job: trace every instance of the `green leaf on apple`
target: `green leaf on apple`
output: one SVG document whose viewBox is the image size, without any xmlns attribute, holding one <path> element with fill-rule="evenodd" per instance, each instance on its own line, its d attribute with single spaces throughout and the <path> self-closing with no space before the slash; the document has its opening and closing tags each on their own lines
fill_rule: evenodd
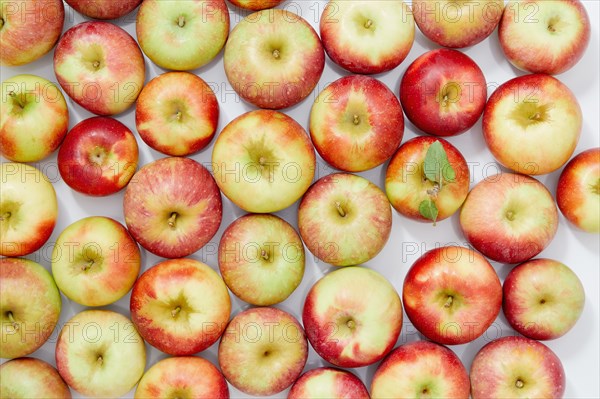
<svg viewBox="0 0 600 399">
<path fill-rule="evenodd" d="M 449 162 L 447 155 L 440 141 L 436 141 L 429 146 L 426 154 L 423 166 L 425 177 L 432 182 L 439 184 L 439 191 L 446 182 L 453 182 L 456 176 L 454 170 Z"/>
<path fill-rule="evenodd" d="M 422 216 L 427 219 L 429 219 L 433 221 L 435 226 L 435 224 L 438 216 L 438 210 L 435 204 L 432 199 L 429 199 L 422 201 L 419 206 L 419 211 Z"/>
</svg>

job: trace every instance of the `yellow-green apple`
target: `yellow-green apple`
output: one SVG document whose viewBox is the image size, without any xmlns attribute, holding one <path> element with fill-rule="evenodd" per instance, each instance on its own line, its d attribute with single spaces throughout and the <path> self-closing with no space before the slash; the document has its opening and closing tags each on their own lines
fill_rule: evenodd
<svg viewBox="0 0 600 399">
<path fill-rule="evenodd" d="M 564 216 L 573 224 L 583 230 L 592 233 L 600 233 L 600 207 L 598 206 L 600 199 L 600 148 L 596 147 L 583 151 L 571 160 L 565 167 L 560 175 L 556 191 L 556 199 L 558 207 Z"/>
<path fill-rule="evenodd" d="M 123 29 L 109 22 L 93 21 L 79 24 L 69 29 L 60 39 L 54 53 L 54 71 L 59 83 L 68 96 L 85 109 L 98 115 L 107 116 L 118 114 L 130 108 L 135 102 L 144 83 L 145 77 L 145 68 L 143 55 L 135 40 Z"/>
<path fill-rule="evenodd" d="M 219 364 L 226 379 L 235 387 L 245 393 L 256 396 L 267 396 L 277 394 L 290 386 L 302 372 L 308 356 L 308 346 L 303 328 L 291 314 L 275 308 L 262 307 L 248 309 L 236 315 L 228 325 L 219 344 L 218 355 Z"/>
<path fill-rule="evenodd" d="M 142 274 L 133 287 L 130 302 L 131 317 L 142 336 L 149 344 L 166 353 L 178 356 L 191 355 L 204 350 L 216 342 L 224 331 L 230 315 L 231 305 L 228 290 L 221 277 L 206 264 L 192 259 L 181 258 L 160 262 Z"/>
<path fill-rule="evenodd" d="M 334 167 L 343 171 L 358 172 L 374 168 L 388 160 L 400 144 L 404 131 L 404 119 L 400 102 L 391 90 L 383 83 L 373 78 L 360 75 L 352 75 L 338 79 L 326 87 L 315 100 L 310 113 L 310 134 L 313 142 L 321 157 Z"/>
<path fill-rule="evenodd" d="M 291 205 L 301 197 L 309 187 L 315 174 L 316 160 L 313 146 L 304 128 L 289 116 L 280 112 L 267 110 L 256 110 L 244 114 L 231 121 L 219 134 L 214 144 L 212 155 L 212 168 L 218 186 L 229 199 L 238 206 L 248 212 L 263 213 L 277 212 Z"/>
<path fill-rule="evenodd" d="M 444 139 L 427 136 L 418 136 L 404 143 L 393 156 L 386 170 L 385 186 L 387 197 L 394 208 L 403 215 L 409 218 L 423 222 L 443 220 L 454 214 L 463 203 L 469 191 L 470 181 L 470 172 L 466 161 L 458 149 Z"/>
<path fill-rule="evenodd" d="M 503 290 L 503 311 L 510 325 L 518 332 L 527 337 L 538 340 L 546 340 L 558 338 L 567 333 L 576 323 L 582 313 L 585 302 L 585 295 L 583 285 L 575 273 L 568 267 L 562 263 L 551 259 L 535 259 L 523 263 L 512 269 L 504 281 Z"/>
<path fill-rule="evenodd" d="M 64 324 L 59 334 L 55 349 L 55 358 L 58 371 L 67 384 L 76 391 L 83 395 L 93 397 L 121 397 L 130 391 L 143 375 L 146 363 L 146 352 L 144 342 L 137 331 L 134 325 L 127 317 L 113 311 L 105 310 L 86 310 L 77 314 Z"/>
<path fill-rule="evenodd" d="M 56 369 L 44 361 L 33 358 L 19 358 L 7 362 L 0 365 L 0 398 L 27 399 L 70 399 L 72 396 L 67 384 L 61 378 Z"/>
<path fill-rule="evenodd" d="M 206 168 L 197 162 L 188 158 L 173 157 L 160 159 L 147 164 L 136 173 L 126 188 L 123 207 L 126 224 L 134 239 L 147 250 L 159 256 L 167 258 L 178 258 L 188 256 L 201 248 L 212 238 L 219 228 L 222 217 L 222 203 L 219 189 L 213 178 Z"/>
<path fill-rule="evenodd" d="M 11 161 L 20 162 L 36 162 L 45 158 L 57 149 L 67 133 L 69 121 L 69 115 L 67 105 L 61 92 L 56 85 L 41 77 L 33 75 L 23 74 L 4 80 L 1 87 L 0 112 L 0 154 Z"/>
<path fill-rule="evenodd" d="M 93 117 L 80 122 L 70 130 L 59 150 L 57 160 L 59 171 L 66 184 L 73 189 L 81 193 L 93 196 L 106 196 L 116 193 L 126 186 L 136 171 L 139 151 L 136 139 L 130 129 L 117 120 L 109 117 Z"/>
<path fill-rule="evenodd" d="M 371 395 L 372 399 L 389 398 L 422 398 L 469 399 L 470 385 L 469 377 L 465 368 L 461 361 L 455 353 L 446 347 L 427 341 L 415 341 L 400 346 L 392 351 L 378 367 L 373 377 L 371 388 Z"/>
<path fill-rule="evenodd" d="M 460 212 L 460 224 L 463 234 L 473 247 L 487 257 L 495 261 L 512 264 L 524 262 L 539 254 L 552 240 L 558 228 L 558 212 L 553 197 L 542 183 L 528 176 L 509 173 L 501 173 L 486 178 L 475 186 L 468 195 Z"/>
<path fill-rule="evenodd" d="M 157 65 L 165 69 L 180 70 L 192 70 L 205 65 L 215 58 L 225 44 L 229 33 L 230 21 L 228 9 L 224 0 L 176 0 L 172 1 L 152 0 L 147 0 L 142 3 L 138 11 L 136 23 L 137 40 L 144 53 Z"/>
<path fill-rule="evenodd" d="M 520 336 L 509 336 L 487 343 L 476 355 L 470 368 L 471 396 L 474 399 L 501 398 L 562 398 L 565 390 L 565 374 L 561 361 L 552 350 L 540 342 Z"/>
<path fill-rule="evenodd" d="M 185 72 L 169 72 L 161 75 L 151 80 L 142 90 L 138 98 L 136 106 L 136 125 L 138 133 L 145 143 L 156 150 L 171 156 L 186 156 L 201 150 L 209 144 L 216 132 L 219 116 L 219 105 L 212 89 L 199 77 L 193 74 Z"/>
<path fill-rule="evenodd" d="M 241 8 L 256 11 L 273 8 L 285 0 L 229 0 L 233 5 Z"/>
<path fill-rule="evenodd" d="M 517 77 L 506 82 L 496 89 L 486 104 L 483 119 L 483 135 L 487 145 L 493 155 L 502 165 L 519 173 L 531 175 L 545 174 L 557 170 L 566 163 L 573 153 L 578 143 L 582 127 L 582 111 L 575 96 L 568 87 L 553 77 L 543 74 L 536 74 Z"/>
<path fill-rule="evenodd" d="M 473 126 L 479 119 L 484 109 L 487 98 L 487 85 L 484 74 L 476 63 L 468 56 L 462 52 L 450 49 L 436 49 L 425 53 L 418 57 L 408 68 L 402 78 L 400 86 L 400 100 L 405 113 L 409 120 L 418 128 L 426 133 L 438 136 L 453 136 L 464 132 Z"/>
<path fill-rule="evenodd" d="M 58 214 L 58 207 L 56 193 L 48 178 L 38 169 L 27 164 L 7 162 L 0 164 L 0 218 L 0 255 L 13 257 L 27 255 L 39 249 L 48 239 L 54 230 Z"/>
<path fill-rule="evenodd" d="M 331 0 L 324 8 L 320 21 L 320 32 L 323 43 L 328 55 L 334 62 L 350 72 L 358 74 L 372 74 L 385 72 L 394 69 L 405 59 L 413 45 L 415 29 L 414 18 L 409 6 L 401 0 L 379 0 L 359 1 Z"/>
<path fill-rule="evenodd" d="M 218 369 L 207 360 L 199 357 L 174 357 L 161 360 L 155 364 L 144 374 L 137 387 L 134 395 L 134 399 L 194 398 L 219 399 L 229 399 L 229 391 L 226 380 Z"/>
<path fill-rule="evenodd" d="M 71 300 L 86 306 L 104 306 L 117 301 L 130 291 L 140 271 L 141 260 L 139 248 L 122 224 L 110 218 L 98 216 L 92 216 L 76 221 L 63 230 L 57 239 L 52 252 L 52 273 L 59 289 Z"/>
<path fill-rule="evenodd" d="M 310 343 L 317 353 L 325 360 L 335 365 L 346 368 L 367 366 L 380 360 L 391 351 L 397 340 L 401 330 L 403 317 L 401 300 L 395 289 L 384 276 L 373 270 L 362 267 L 348 267 L 331 272 L 316 282 L 307 295 L 303 309 L 303 323 Z"/>
<path fill-rule="evenodd" d="M 573 67 L 582 57 L 589 43 L 591 34 L 590 21 L 584 5 L 578 0 L 556 0 L 552 1 L 530 0 L 511 0 L 507 4 L 498 29 L 499 40 L 503 51 L 507 58 L 515 67 L 532 73 L 553 74 L 559 74 Z"/>
<path fill-rule="evenodd" d="M 221 275 L 229 289 L 239 298 L 253 305 L 262 306 L 268 306 L 284 301 L 298 286 L 301 282 L 304 274 L 305 258 L 304 248 L 300 237 L 293 227 L 286 221 L 274 215 L 266 214 L 248 214 L 236 220 L 226 229 L 221 238 L 219 245 L 218 259 Z"/>
<path fill-rule="evenodd" d="M 54 47 L 62 32 L 65 16 L 63 0 L 30 0 L 26 1 L 6 0 L 0 0 L 0 58 L 0 66 L 17 66 L 26 64 L 34 61 L 46 54 Z"/>
<path fill-rule="evenodd" d="M 451 0 L 413 0 L 412 9 L 415 21 L 421 32 L 428 38 L 441 46 L 453 48 L 463 48 L 479 43 L 491 35 L 498 24 L 503 14 L 504 6 L 504 0 L 461 1 Z"/>
<path fill-rule="evenodd" d="M 482 255 L 468 248 L 455 246 L 437 247 L 425 253 L 412 265 L 405 278 L 403 286 L 403 300 L 406 313 L 416 329 L 429 339 L 437 343 L 453 345 L 462 344 L 475 340 L 487 330 L 499 314 L 502 303 L 502 286 L 494 269 Z"/>
<path fill-rule="evenodd" d="M 113 0 L 65 0 L 71 7 L 80 13 L 88 17 L 102 20 L 115 19 L 125 16 L 135 9 L 143 0 L 121 0 L 117 1 Z"/>
<path fill-rule="evenodd" d="M 335 266 L 345 266 L 361 264 L 375 257 L 384 247 L 390 236 L 392 224 L 392 214 L 390 204 L 385 194 L 379 187 L 361 176 L 344 173 L 334 173 L 319 179 L 307 192 L 300 203 L 298 213 L 298 225 L 302 239 L 312 254 L 319 259 Z"/>
<path fill-rule="evenodd" d="M 311 25 L 300 16 L 288 11 L 277 9 L 270 9 L 256 12 L 247 16 L 234 27 L 225 46 L 224 55 L 224 67 L 229 82 L 242 99 L 261 108 L 276 109 L 287 108 L 300 102 L 310 94 L 318 82 L 324 70 L 325 56 L 321 41 Z"/>
<path fill-rule="evenodd" d="M 289 399 L 316 399 L 320 398 L 337 399 L 370 399 L 369 393 L 365 386 L 360 379 L 349 371 L 328 367 L 321 367 L 319 368 L 310 370 L 299 377 L 291 388 L 287 397 Z"/>
<path fill-rule="evenodd" d="M 46 269 L 34 261 L 18 258 L 0 258 L 0 284 L 2 291 L 0 298 L 0 313 L 1 331 L 0 358 L 16 358 L 31 354 L 43 345 L 53 332 L 59 319 L 61 308 L 61 297 L 54 281 Z"/>
</svg>

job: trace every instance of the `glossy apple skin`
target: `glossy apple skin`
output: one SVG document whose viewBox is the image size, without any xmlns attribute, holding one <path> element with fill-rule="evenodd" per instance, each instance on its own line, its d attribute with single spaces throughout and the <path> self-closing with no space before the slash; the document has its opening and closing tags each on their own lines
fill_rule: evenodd
<svg viewBox="0 0 600 399">
<path fill-rule="evenodd" d="M 582 126 L 582 112 L 576 97 L 567 86 L 551 76 L 539 74 L 516 77 L 501 85 L 490 97 L 484 111 L 483 122 L 483 135 L 487 145 L 495 158 L 504 166 L 516 172 L 532 175 L 538 175 L 553 172 L 565 164 L 574 152 L 580 137 Z"/>
<path fill-rule="evenodd" d="M 60 148 L 57 159 L 60 174 L 67 185 L 76 191 L 91 196 L 105 196 L 113 194 L 119 191 L 127 185 L 137 169 L 139 152 L 136 139 L 132 132 L 123 124 L 115 119 L 107 117 L 94 117 L 80 122 L 71 129 Z"/>
<path fill-rule="evenodd" d="M 300 16 L 284 10 L 273 9 L 259 11 L 249 15 L 236 25 L 229 37 L 224 49 L 224 68 L 230 84 L 242 99 L 260 108 L 273 109 L 281 109 L 291 107 L 306 98 L 313 90 L 323 73 L 325 62 L 325 54 L 318 35 L 307 21 Z"/>
<path fill-rule="evenodd" d="M 520 336 L 508 336 L 488 343 L 476 354 L 470 370 L 471 394 L 473 399 L 496 398 L 563 398 L 566 383 L 564 370 L 560 360 L 553 351 L 540 342 Z M 520 389 L 516 385 L 519 380 L 524 384 Z"/>
<path fill-rule="evenodd" d="M 569 70 L 582 58 L 589 43 L 591 34 L 590 20 L 584 5 L 580 0 L 563 0 L 549 1 L 529 0 L 517 1 L 511 0 L 507 4 L 502 18 L 499 25 L 498 33 L 501 46 L 507 59 L 517 68 L 533 73 L 556 75 Z"/>
<path fill-rule="evenodd" d="M 391 351 L 397 340 L 402 326 L 402 303 L 398 294 L 392 285 L 378 272 L 362 267 L 348 267 L 331 272 L 317 282 L 308 293 L 303 308 L 303 321 L 309 341 L 317 353 L 325 360 L 337 366 L 346 368 L 367 366 L 380 360 Z"/>
<path fill-rule="evenodd" d="M 167 258 L 178 258 L 187 256 L 195 252 L 209 242 L 219 228 L 222 217 L 222 205 L 220 192 L 213 178 L 207 169 L 194 160 L 187 158 L 172 157 L 160 159 L 146 165 L 135 174 L 125 192 L 123 207 L 126 225 L 134 239 L 147 250 L 159 256 Z"/>
<path fill-rule="evenodd" d="M 558 212 L 553 198 L 544 185 L 530 177 L 509 172 L 487 177 L 476 185 L 470 192 L 461 209 L 459 222 L 464 235 L 474 248 L 490 259 L 500 262 L 514 264 L 528 260 L 540 253 L 552 240 L 558 228 Z"/>
<path fill-rule="evenodd" d="M 437 248 L 429 251 L 415 261 L 405 278 L 403 288 L 403 297 L 404 307 L 408 317 L 416 328 L 428 338 L 440 344 L 455 345 L 470 342 L 482 335 L 498 316 L 502 303 L 502 287 L 496 272 L 487 260 L 477 252 L 464 247 L 450 246 Z"/>
<path fill-rule="evenodd" d="M 46 79 L 33 75 L 22 74 L 3 80 L 2 85 L 0 103 L 0 154 L 11 161 L 20 162 L 36 162 L 45 158 L 57 149 L 67 133 L 69 121 L 69 115 L 67 105 L 63 96 L 58 87 Z"/>
<path fill-rule="evenodd" d="M 100 21 L 94 21 L 78 24 L 71 28 L 63 35 L 58 43 L 54 53 L 54 71 L 59 83 L 68 96 L 85 109 L 97 115 L 106 116 L 118 114 L 130 108 L 135 102 L 143 86 L 145 77 L 145 68 L 143 55 L 135 40 L 123 29 L 111 23 Z"/>
<path fill-rule="evenodd" d="M 70 399 L 72 396 L 67 384 L 61 378 L 56 369 L 49 364 L 41 360 L 33 358 L 19 358 L 7 362 L 0 365 L 0 397 L 4 398 L 25 399 Z"/>
<path fill-rule="evenodd" d="M 600 148 L 596 147 L 583 151 L 571 160 L 564 168 L 559 178 L 556 193 L 556 200 L 559 208 L 563 215 L 573 224 L 586 232 L 595 233 L 600 233 L 600 208 L 598 205 L 600 198 Z"/>
<path fill-rule="evenodd" d="M 0 17 L 3 21 L 2 28 L 0 32 L 0 66 L 18 66 L 30 63 L 40 58 L 51 50 L 58 40 L 62 32 L 65 16 L 63 0 L 30 0 L 26 3 L 8 0 L 0 0 Z"/>
<path fill-rule="evenodd" d="M 283 2 L 285 0 L 229 0 L 232 5 L 245 9 L 256 11 L 273 8 Z"/>
<path fill-rule="evenodd" d="M 82 14 L 91 18 L 105 20 L 116 19 L 125 16 L 135 9 L 143 0 L 121 0 L 117 1 L 113 0 L 65 0 L 73 9 Z"/>
<path fill-rule="evenodd" d="M 436 49 L 419 56 L 408 68 L 402 78 L 400 86 L 400 100 L 405 113 L 409 120 L 418 128 L 426 133 L 438 136 L 453 136 L 464 132 L 470 128 L 476 123 L 483 112 L 487 97 L 487 84 L 483 73 L 477 64 L 465 54 L 459 51 L 448 49 Z"/>
<path fill-rule="evenodd" d="M 340 399 L 370 399 L 369 393 L 365 386 L 360 379 L 349 371 L 328 367 L 321 367 L 308 371 L 298 378 L 290 390 L 287 399 L 315 399 L 319 398 Z"/>
<path fill-rule="evenodd" d="M 371 388 L 372 399 L 383 398 L 397 398 L 422 397 L 468 399 L 470 391 L 470 382 L 466 369 L 456 354 L 446 347 L 427 341 L 416 341 L 399 346 L 390 353 L 378 367 L 373 377 Z"/>
<path fill-rule="evenodd" d="M 177 397 L 184 392 L 191 398 L 229 399 L 229 390 L 225 379 L 218 369 L 207 360 L 199 357 L 174 357 L 161 360 L 156 363 L 144 374 L 137 387 L 134 395 L 134 399 L 159 399 Z"/>
<path fill-rule="evenodd" d="M 373 74 L 382 73 L 394 69 L 405 59 L 413 45 L 415 30 L 414 18 L 409 6 L 402 1 L 382 1 L 352 2 L 341 0 L 331 0 L 324 9 L 320 19 L 320 32 L 322 41 L 328 55 L 336 64 L 349 71 L 356 74 Z"/>
<path fill-rule="evenodd" d="M 219 364 L 224 375 L 231 384 L 242 392 L 255 396 L 267 396 L 276 394 L 288 388 L 302 372 L 308 356 L 308 345 L 303 328 L 293 316 L 286 312 L 275 308 L 261 307 L 263 308 L 251 308 L 240 313 L 232 319 L 224 333 L 219 345 L 218 354 Z"/>
<path fill-rule="evenodd" d="M 373 78 L 359 75 L 351 75 L 339 79 L 327 86 L 316 99 L 310 114 L 310 132 L 313 143 L 323 159 L 335 168 L 345 171 L 358 172 L 374 168 L 388 160 L 400 144 L 404 131 L 404 119 L 400 102 L 391 90 L 383 83 Z"/>
<path fill-rule="evenodd" d="M 423 217 L 418 209 L 421 202 L 432 198 L 439 212 L 436 221 L 444 220 L 455 213 L 463 203 L 469 191 L 470 181 L 470 172 L 466 161 L 458 149 L 444 139 L 425 136 L 419 136 L 405 142 L 393 156 L 387 168 L 386 173 L 385 187 L 387 196 L 391 204 L 398 212 L 407 217 L 418 221 L 431 223 L 432 221 Z M 444 183 L 434 198 L 429 195 L 428 190 L 434 189 L 435 184 L 424 178 L 424 161 L 429 148 L 436 140 L 441 143 L 448 157 L 448 161 L 455 173 L 455 181 L 450 183 Z"/>
</svg>

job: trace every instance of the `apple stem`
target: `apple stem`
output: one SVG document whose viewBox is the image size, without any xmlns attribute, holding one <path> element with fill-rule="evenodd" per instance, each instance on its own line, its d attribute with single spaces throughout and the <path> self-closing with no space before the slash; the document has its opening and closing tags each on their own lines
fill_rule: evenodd
<svg viewBox="0 0 600 399">
<path fill-rule="evenodd" d="M 93 264 L 94 264 L 94 260 L 89 260 L 87 264 L 83 265 L 81 268 L 84 272 L 92 268 Z"/>
<path fill-rule="evenodd" d="M 103 358 L 100 354 L 97 359 L 97 361 L 101 366 L 103 363 Z"/>
<path fill-rule="evenodd" d="M 263 249 L 261 252 L 261 257 L 265 260 L 269 260 L 269 256 L 267 252 Z"/>
<path fill-rule="evenodd" d="M 348 320 L 346 324 L 349 329 L 353 330 L 356 326 L 356 324 L 354 320 Z"/>
<path fill-rule="evenodd" d="M 514 211 L 511 210 L 506 213 L 506 217 L 509 221 L 513 221 L 515 217 L 515 215 Z"/>
<path fill-rule="evenodd" d="M 13 101 L 22 109 L 26 106 L 25 105 L 17 95 L 14 91 L 11 91 L 8 93 L 11 98 L 12 96 Z"/>
<path fill-rule="evenodd" d="M 9 219 L 11 216 L 11 212 L 7 212 L 3 214 L 0 217 L 0 221 L 4 221 Z"/>
<path fill-rule="evenodd" d="M 359 125 L 361 121 L 360 116 L 355 114 L 353 117 L 353 121 L 354 125 Z"/>
<path fill-rule="evenodd" d="M 373 21 L 369 19 L 370 20 L 367 20 L 364 26 L 367 30 L 368 29 L 372 26 L 373 22 Z"/>
<path fill-rule="evenodd" d="M 0 18 L 0 29 L 2 29 L 4 25 L 5 22 L 3 18 Z"/>
<path fill-rule="evenodd" d="M 173 318 L 177 316 L 180 312 L 182 307 L 178 306 L 176 308 L 171 311 L 171 314 Z"/>
<path fill-rule="evenodd" d="M 453 302 L 453 298 L 452 296 L 448 296 L 446 303 L 445 302 L 444 307 L 449 308 L 452 306 Z"/>
<path fill-rule="evenodd" d="M 175 116 L 177 121 L 181 121 L 183 115 L 181 111 L 178 110 Z"/>
<path fill-rule="evenodd" d="M 11 323 L 14 330 L 15 331 L 19 330 L 19 326 L 17 322 L 14 319 L 13 314 L 10 310 L 7 314 L 7 316 L 10 322 Z"/>
<path fill-rule="evenodd" d="M 259 164 L 262 166 L 264 166 L 266 162 L 266 160 L 264 156 L 261 156 L 259 159 Z"/>
<path fill-rule="evenodd" d="M 341 204 L 338 200 L 335 204 L 338 212 L 341 217 L 345 217 L 346 215 L 346 213 Z"/>
<path fill-rule="evenodd" d="M 176 220 L 178 216 L 179 215 L 175 212 L 173 212 L 170 216 L 169 221 L 168 219 L 168 224 L 171 228 L 175 228 L 176 226 Z"/>
<path fill-rule="evenodd" d="M 524 384 L 522 380 L 520 379 L 518 379 L 515 384 L 516 387 L 520 389 L 524 387 Z"/>
<path fill-rule="evenodd" d="M 530 120 L 539 121 L 543 118 L 542 117 L 540 113 L 538 112 L 536 113 L 530 117 Z"/>
<path fill-rule="evenodd" d="M 280 57 L 280 51 L 277 49 L 275 49 L 272 54 L 275 59 L 279 59 Z"/>
<path fill-rule="evenodd" d="M 178 19 L 178 26 L 180 27 L 184 27 L 186 23 L 185 18 L 183 15 L 180 15 Z"/>
<path fill-rule="evenodd" d="M 100 65 L 100 62 L 98 61 L 94 61 L 93 64 L 92 64 L 95 69 L 98 69 Z"/>
</svg>

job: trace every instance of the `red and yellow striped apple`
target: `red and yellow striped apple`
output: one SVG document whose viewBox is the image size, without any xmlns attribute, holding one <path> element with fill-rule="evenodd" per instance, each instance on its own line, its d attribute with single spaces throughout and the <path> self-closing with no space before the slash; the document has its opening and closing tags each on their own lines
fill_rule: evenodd
<svg viewBox="0 0 600 399">
<path fill-rule="evenodd" d="M 328 367 L 319 367 L 321 368 L 311 369 L 298 378 L 290 390 L 287 399 L 316 399 L 320 398 L 337 399 L 370 399 L 369 393 L 365 386 L 360 379 L 349 371 Z"/>
<path fill-rule="evenodd" d="M 73 9 L 86 16 L 92 18 L 105 20 L 110 19 L 116 19 L 125 16 L 134 10 L 142 1 L 142 0 L 73 0 L 65 0 Z"/>
<path fill-rule="evenodd" d="M 7 362 L 0 365 L 0 397 L 5 398 L 49 399 L 70 399 L 72 396 L 67 384 L 63 381 L 56 369 L 44 361 L 33 358 L 19 358 Z"/>
</svg>

